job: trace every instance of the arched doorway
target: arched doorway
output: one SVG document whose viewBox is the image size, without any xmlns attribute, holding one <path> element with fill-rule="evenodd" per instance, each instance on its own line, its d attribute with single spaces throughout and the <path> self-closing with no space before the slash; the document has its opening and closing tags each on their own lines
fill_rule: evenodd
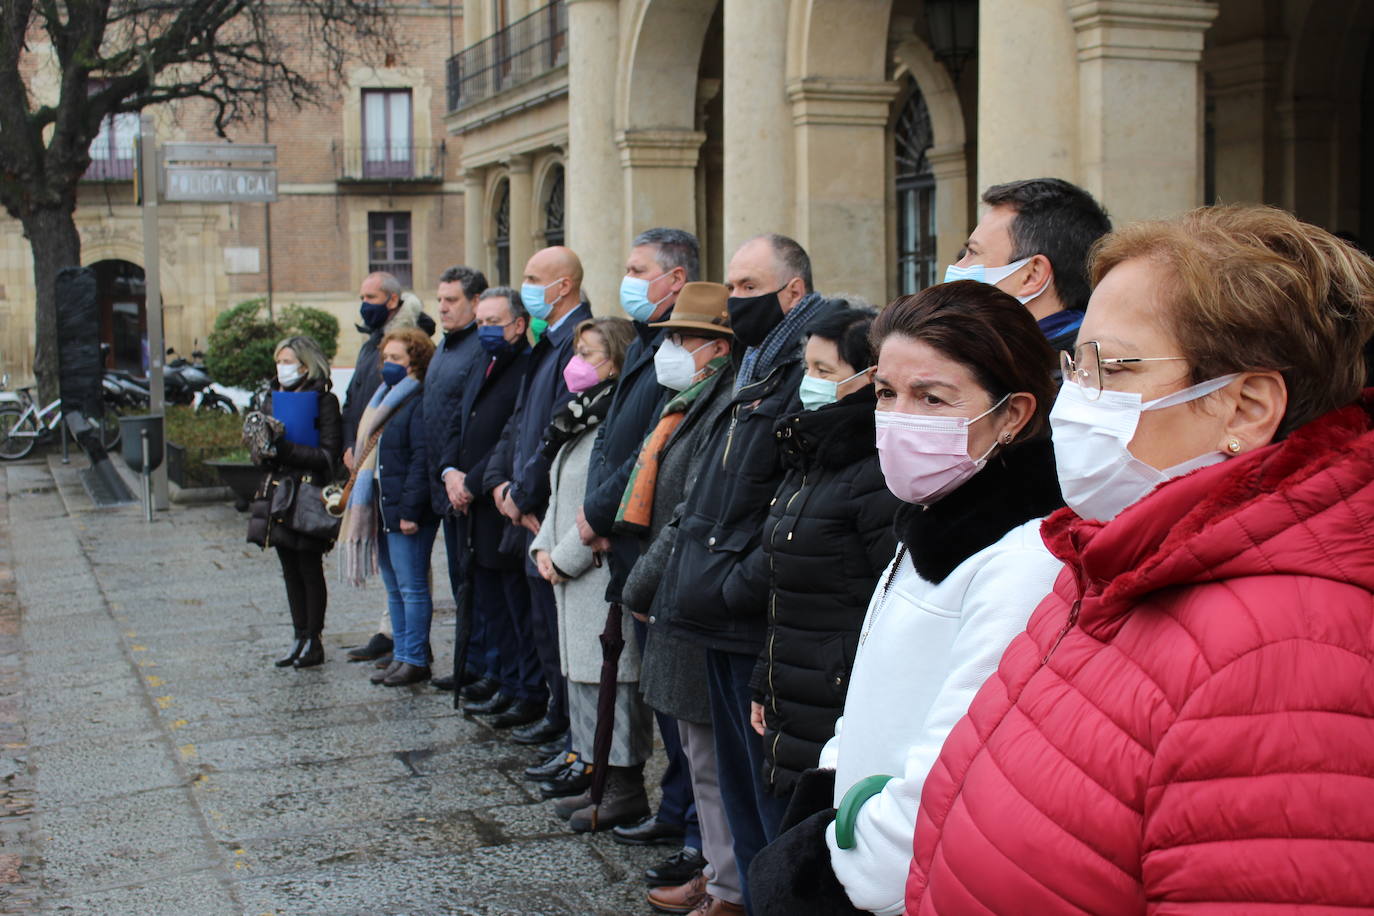
<svg viewBox="0 0 1374 916">
<path fill-rule="evenodd" d="M 897 293 L 902 294 L 914 293 L 937 282 L 935 177 L 927 157 L 934 141 L 929 109 L 915 80 L 908 76 L 904 80 L 905 99 L 899 108 L 893 132 L 895 172 Z"/>
<path fill-rule="evenodd" d="M 546 189 L 543 199 L 543 234 L 546 247 L 563 245 L 565 241 L 564 216 L 564 168 L 560 163 L 550 167 L 546 182 Z"/>
<path fill-rule="evenodd" d="M 145 373 L 148 365 L 146 293 L 144 268 L 126 260 L 110 259 L 96 262 L 89 267 L 96 273 L 97 291 L 101 319 L 101 341 L 110 348 L 105 364 L 111 368 L 127 370 L 141 375 Z"/>
<path fill-rule="evenodd" d="M 495 196 L 496 203 L 493 212 L 493 231 L 491 236 L 495 251 L 495 271 L 499 285 L 510 285 L 510 179 L 501 178 Z"/>
</svg>

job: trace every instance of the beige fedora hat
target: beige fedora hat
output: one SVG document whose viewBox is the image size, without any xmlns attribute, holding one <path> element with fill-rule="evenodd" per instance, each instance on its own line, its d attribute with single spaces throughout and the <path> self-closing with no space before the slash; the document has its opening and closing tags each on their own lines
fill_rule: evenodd
<svg viewBox="0 0 1374 916">
<path fill-rule="evenodd" d="M 702 332 L 699 336 L 733 337 L 730 327 L 730 320 L 727 304 L 729 294 L 725 285 L 708 282 L 691 282 L 684 285 L 679 293 L 671 316 L 668 320 L 651 323 L 650 327 Z"/>
</svg>

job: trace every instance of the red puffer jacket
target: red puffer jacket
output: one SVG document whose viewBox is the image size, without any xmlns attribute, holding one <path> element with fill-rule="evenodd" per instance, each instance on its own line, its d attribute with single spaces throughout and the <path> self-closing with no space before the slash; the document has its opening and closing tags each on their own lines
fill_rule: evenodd
<svg viewBox="0 0 1374 916">
<path fill-rule="evenodd" d="M 923 790 L 906 903 L 908 914 L 1129 914 L 1334 912 L 1374 906 L 1374 434 L 1369 411 L 1353 406 L 1326 415 L 1271 446 L 1168 483 L 1106 525 L 1061 510 L 1044 523 L 1045 542 L 1068 566 L 948 738 Z"/>
</svg>

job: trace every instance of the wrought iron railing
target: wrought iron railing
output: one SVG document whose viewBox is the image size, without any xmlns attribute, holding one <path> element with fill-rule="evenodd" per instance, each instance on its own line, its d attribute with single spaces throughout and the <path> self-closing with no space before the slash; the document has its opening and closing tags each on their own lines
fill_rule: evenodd
<svg viewBox="0 0 1374 916">
<path fill-rule="evenodd" d="M 568 56 L 566 0 L 555 0 L 492 35 L 463 50 L 449 59 L 447 77 L 449 112 L 458 111 L 532 80 L 566 63 Z"/>
<path fill-rule="evenodd" d="M 82 180 L 91 181 L 130 181 L 134 178 L 135 160 L 131 156 L 101 159 L 93 159 L 87 169 L 82 176 Z"/>
<path fill-rule="evenodd" d="M 389 142 L 352 146 L 333 145 L 336 180 L 341 182 L 406 181 L 423 182 L 443 181 L 447 146 L 442 141 L 431 145 L 400 144 Z"/>
</svg>

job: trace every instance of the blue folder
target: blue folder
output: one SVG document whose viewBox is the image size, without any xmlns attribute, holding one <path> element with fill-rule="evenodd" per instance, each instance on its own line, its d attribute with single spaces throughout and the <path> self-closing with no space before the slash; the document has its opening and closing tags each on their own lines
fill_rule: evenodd
<svg viewBox="0 0 1374 916">
<path fill-rule="evenodd" d="M 315 391 L 304 391 L 296 392 L 280 390 L 272 394 L 272 408 L 273 416 L 285 425 L 285 439 L 294 444 L 315 447 L 319 447 L 319 435 L 316 421 L 318 416 L 319 402 L 319 393 Z"/>
</svg>

